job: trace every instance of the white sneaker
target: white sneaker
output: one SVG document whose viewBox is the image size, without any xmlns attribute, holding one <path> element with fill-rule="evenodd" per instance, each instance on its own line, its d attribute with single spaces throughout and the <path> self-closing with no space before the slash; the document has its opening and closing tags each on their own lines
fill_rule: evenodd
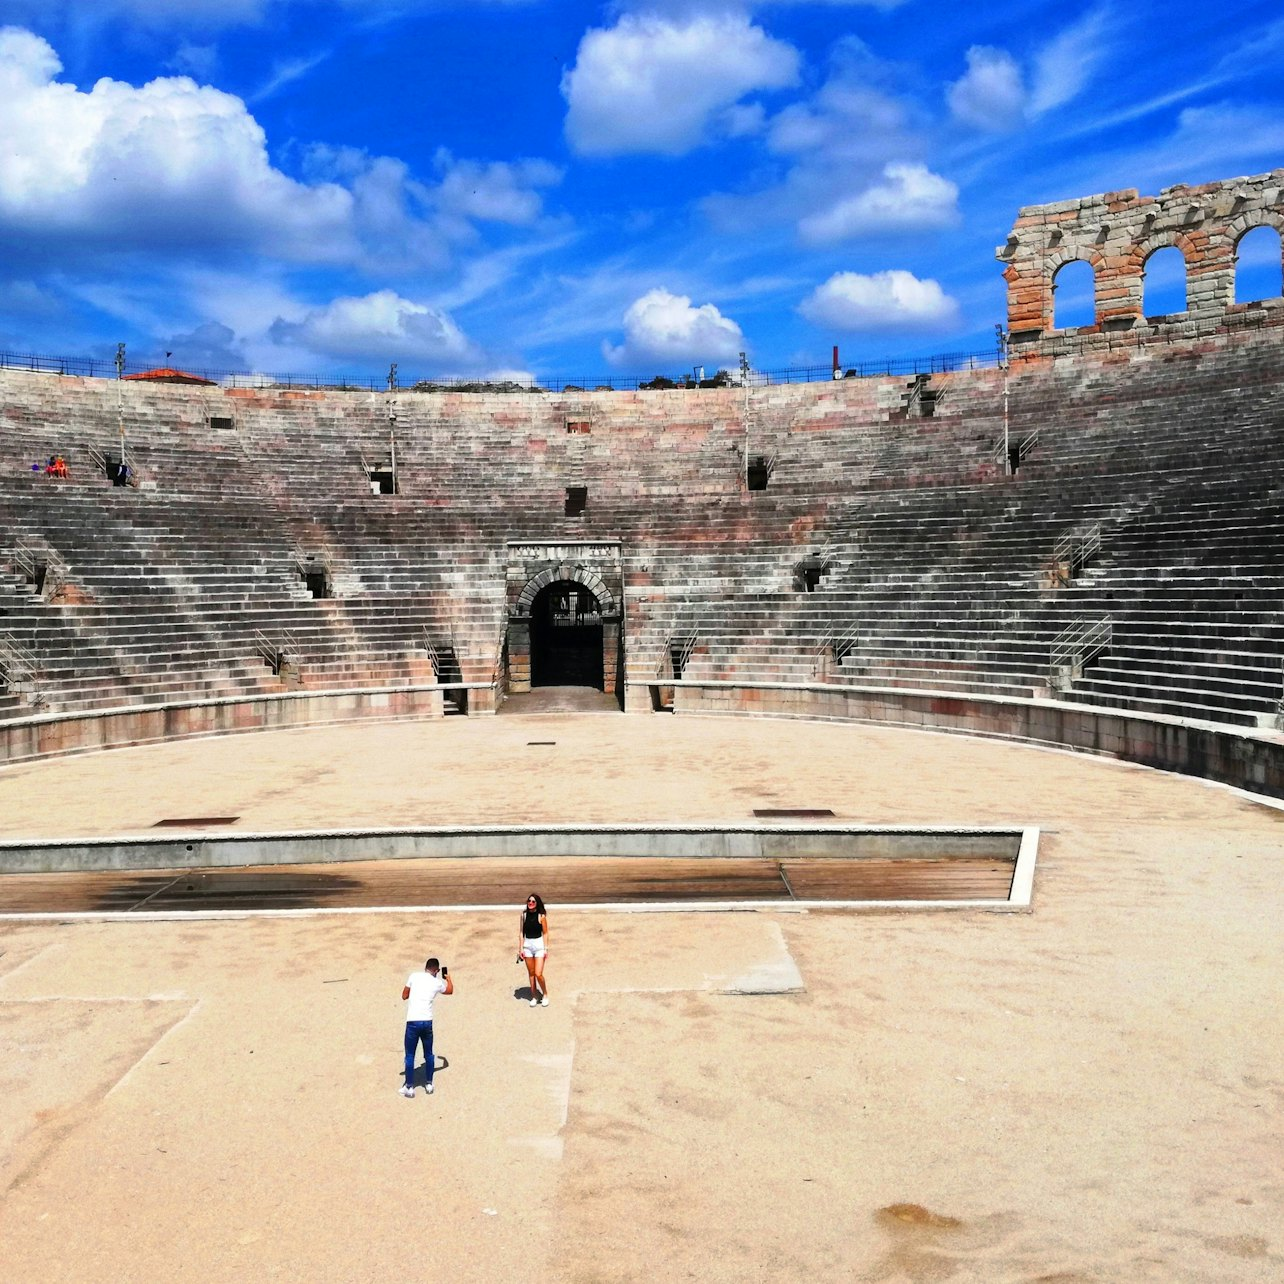
<svg viewBox="0 0 1284 1284">
<path fill-rule="evenodd" d="M 529 1002 L 530 1007 L 534 1007 L 538 1005 L 538 998 L 532 997 Z"/>
<path fill-rule="evenodd" d="M 432 1095 L 434 1091 L 434 1086 L 432 1082 L 427 1082 L 425 1085 L 425 1091 L 427 1095 Z"/>
<path fill-rule="evenodd" d="M 546 994 L 540 998 L 540 1005 L 545 1007 L 549 1005 L 549 1000 Z"/>
<path fill-rule="evenodd" d="M 407 1085 L 403 1085 L 399 1091 L 403 1097 L 412 1098 L 414 1095 L 414 1087 Z"/>
</svg>

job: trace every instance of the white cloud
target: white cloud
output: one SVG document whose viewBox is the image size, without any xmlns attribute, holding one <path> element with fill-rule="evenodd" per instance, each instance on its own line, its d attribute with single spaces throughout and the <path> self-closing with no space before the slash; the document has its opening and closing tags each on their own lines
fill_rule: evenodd
<svg viewBox="0 0 1284 1284">
<path fill-rule="evenodd" d="M 878 86 L 896 81 L 899 71 L 875 57 L 861 41 L 846 36 L 835 44 L 830 78 L 808 99 L 790 104 L 768 121 L 765 136 L 766 149 L 784 163 L 778 180 L 755 191 L 715 194 L 705 199 L 702 209 L 720 231 L 749 236 L 772 224 L 794 224 L 800 239 L 809 244 L 831 244 L 866 235 L 941 226 L 955 222 L 957 192 L 954 184 L 930 171 L 917 157 L 924 147 L 911 125 L 917 109 Z"/>
<path fill-rule="evenodd" d="M 1013 57 L 1004 50 L 983 46 L 972 46 L 967 52 L 967 72 L 948 90 L 948 102 L 953 115 L 964 123 L 984 130 L 1003 131 L 1015 128 L 1024 122 L 1026 107 L 1026 90 L 1021 70 Z"/>
<path fill-rule="evenodd" d="M 478 360 L 478 351 L 448 314 L 423 304 L 414 303 L 386 289 L 365 296 L 336 298 L 324 307 L 310 311 L 298 322 L 280 318 L 270 327 L 269 335 L 274 344 L 305 349 L 309 354 L 349 361 L 448 361 L 469 364 Z"/>
<path fill-rule="evenodd" d="M 933 329 L 951 326 L 958 320 L 958 304 L 932 279 L 921 280 L 905 270 L 890 270 L 868 275 L 846 272 L 836 273 L 809 295 L 798 308 L 801 314 L 816 325 L 846 332 Z"/>
<path fill-rule="evenodd" d="M 603 355 L 614 365 L 635 364 L 651 361 L 689 365 L 701 362 L 714 362 L 732 359 L 746 346 L 741 327 L 711 304 L 693 307 L 690 297 L 674 295 L 660 287 L 649 291 L 631 304 L 623 316 L 625 342 L 618 346 L 603 342 Z"/>
<path fill-rule="evenodd" d="M 92 241 L 158 249 L 182 245 L 253 245 L 296 259 L 332 259 L 350 251 L 351 194 L 332 184 L 305 185 L 291 179 L 270 165 L 263 131 L 238 98 L 182 77 L 156 79 L 139 88 L 108 79 L 99 80 L 88 93 L 54 79 L 62 67 L 55 52 L 44 40 L 21 28 L 0 28 L 0 133 L 9 141 L 0 152 L 0 225 L 32 235 L 71 234 Z"/>
<path fill-rule="evenodd" d="M 302 177 L 293 178 L 271 164 L 265 133 L 241 99 L 182 76 L 159 78 L 138 87 L 103 78 L 86 91 L 58 79 L 62 66 L 52 46 L 24 28 L 0 27 L 0 134 L 9 141 L 0 150 L 0 235 L 66 256 L 111 250 L 145 251 L 159 262 L 181 255 L 214 260 L 232 250 L 299 263 L 354 265 L 376 273 L 448 267 L 459 248 L 478 241 L 480 223 L 532 228 L 543 219 L 541 190 L 561 180 L 561 171 L 544 161 L 480 162 L 437 153 L 433 174 L 418 179 L 404 162 L 347 148 L 312 147 L 302 152 Z"/>
<path fill-rule="evenodd" d="M 1035 54 L 1029 108 L 1030 114 L 1036 117 L 1071 100 L 1079 94 L 1104 52 L 1108 22 L 1105 10 L 1096 8 L 1074 25 L 1061 32 Z"/>
<path fill-rule="evenodd" d="M 1004 132 L 1020 127 L 1075 98 L 1083 89 L 1108 47 L 1109 17 L 1104 9 L 1096 8 L 1033 52 L 1028 70 L 1022 67 L 1008 50 L 985 46 L 972 46 L 967 52 L 967 71 L 948 88 L 947 98 L 952 114 L 963 123 L 989 132 Z"/>
<path fill-rule="evenodd" d="M 800 238 L 808 244 L 831 244 L 869 234 L 894 230 L 924 229 L 944 226 L 955 221 L 958 190 L 955 184 L 937 175 L 919 163 L 896 162 L 885 166 L 881 181 L 861 191 L 838 200 L 816 213 L 800 219 L 798 226 Z"/>
<path fill-rule="evenodd" d="M 435 205 L 445 212 L 473 220 L 495 222 L 516 226 L 528 226 L 535 223 L 542 215 L 542 202 L 537 189 L 561 182 L 562 170 L 543 160 L 529 159 L 512 162 L 480 162 L 455 159 L 446 149 L 439 149 L 435 162 L 441 178 L 432 197 Z"/>
<path fill-rule="evenodd" d="M 219 54 L 216 44 L 197 44 L 187 41 L 181 41 L 173 56 L 165 62 L 166 69 L 201 80 L 209 81 L 213 78 L 219 65 Z"/>
<path fill-rule="evenodd" d="M 266 81 L 248 97 L 248 102 L 257 103 L 270 99 L 287 86 L 305 77 L 319 66 L 328 60 L 333 53 L 334 49 L 321 49 L 307 55 L 279 59 L 274 63 L 272 72 Z"/>
<path fill-rule="evenodd" d="M 654 13 L 624 14 L 612 29 L 590 29 L 581 40 L 575 65 L 563 75 L 561 88 L 568 105 L 565 127 L 572 149 L 587 156 L 632 153 L 683 154 L 703 142 L 717 124 L 742 132 L 747 119 L 742 115 L 722 116 L 753 91 L 785 88 L 798 82 L 799 54 L 790 44 L 773 39 L 741 13 L 724 12 L 669 18 Z"/>
</svg>

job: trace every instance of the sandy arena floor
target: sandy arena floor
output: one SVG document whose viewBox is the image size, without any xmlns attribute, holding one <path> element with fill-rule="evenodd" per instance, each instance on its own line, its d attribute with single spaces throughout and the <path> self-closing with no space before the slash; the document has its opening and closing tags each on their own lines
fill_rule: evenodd
<svg viewBox="0 0 1284 1284">
<path fill-rule="evenodd" d="M 238 829 L 559 821 L 747 821 L 754 807 L 831 807 L 839 820 L 879 823 L 1034 823 L 1043 827 L 1033 913 L 552 913 L 548 1010 L 519 1001 L 515 916 L 446 913 L 0 926 L 0 1277 L 24 1282 L 154 1280 L 703 1281 L 1272 1282 L 1284 1277 L 1283 813 L 1225 790 L 1127 766 L 989 742 L 846 725 L 585 714 L 290 731 L 122 751 L 0 770 L 0 833 L 8 837 L 142 832 L 168 816 L 239 815 Z M 400 1098 L 401 983 L 429 952 L 448 961 L 458 992 L 439 1001 L 437 1094 Z"/>
</svg>

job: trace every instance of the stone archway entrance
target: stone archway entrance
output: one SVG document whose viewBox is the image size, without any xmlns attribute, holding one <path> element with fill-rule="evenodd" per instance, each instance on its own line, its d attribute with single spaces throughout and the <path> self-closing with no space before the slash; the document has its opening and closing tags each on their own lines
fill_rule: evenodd
<svg viewBox="0 0 1284 1284">
<path fill-rule="evenodd" d="M 619 541 L 571 542 L 510 541 L 506 593 L 508 618 L 503 654 L 506 695 L 528 692 L 534 687 L 587 687 L 619 698 L 623 665 L 623 591 Z"/>
<path fill-rule="evenodd" d="M 530 648 L 531 686 L 581 686 L 604 690 L 603 627 L 601 605 L 595 595 L 585 586 L 569 580 L 560 580 L 543 587 L 532 602 L 530 614 Z"/>
</svg>

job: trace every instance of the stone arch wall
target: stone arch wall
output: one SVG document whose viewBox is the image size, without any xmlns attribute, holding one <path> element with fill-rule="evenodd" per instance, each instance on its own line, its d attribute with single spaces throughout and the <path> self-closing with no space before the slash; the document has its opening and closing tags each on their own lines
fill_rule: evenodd
<svg viewBox="0 0 1284 1284">
<path fill-rule="evenodd" d="M 1049 257 L 1047 276 L 1048 302 L 1048 315 L 1050 319 L 1055 318 L 1056 312 L 1055 297 L 1056 279 L 1062 269 L 1075 262 L 1086 262 L 1093 272 L 1093 308 L 1094 322 L 1099 313 L 1101 304 L 1100 295 L 1101 275 L 1104 263 L 1102 256 L 1094 250 L 1079 252 L 1073 248 L 1067 247 Z"/>
<path fill-rule="evenodd" d="M 1236 308 L 1256 308 L 1260 306 L 1259 302 L 1235 304 L 1235 287 L 1234 280 L 1238 264 L 1239 246 L 1244 237 L 1249 233 L 1261 227 L 1273 228 L 1280 237 L 1281 268 L 1281 277 L 1284 278 L 1284 212 L 1273 210 L 1262 210 L 1249 214 L 1244 214 L 1232 221 L 1227 230 L 1231 242 L 1232 264 L 1232 284 L 1229 302 Z"/>
<path fill-rule="evenodd" d="M 581 585 L 597 599 L 603 627 L 603 690 L 608 694 L 618 694 L 622 689 L 624 598 L 620 545 L 617 541 L 568 541 L 556 540 L 509 541 L 506 581 L 507 624 L 505 638 L 504 687 L 509 694 L 531 690 L 531 609 L 539 593 L 550 585 L 562 581 Z"/>
<path fill-rule="evenodd" d="M 1135 274 L 1138 281 L 1139 301 L 1143 316 L 1146 312 L 1145 283 L 1148 263 L 1155 254 L 1164 249 L 1175 249 L 1181 253 L 1184 263 L 1187 306 L 1189 310 L 1191 287 L 1191 264 L 1198 257 L 1199 250 L 1195 243 L 1181 231 L 1166 230 L 1147 237 L 1135 246 L 1128 266 L 1130 275 Z"/>
<path fill-rule="evenodd" d="M 1008 335 L 1014 351 L 1038 352 L 1041 341 L 1055 334 L 1051 283 L 1055 270 L 1077 258 L 1095 264 L 1097 312 L 1094 326 L 1081 329 L 1108 337 L 1144 325 L 1142 289 L 1145 259 L 1156 249 L 1174 244 L 1186 258 L 1188 308 L 1178 321 L 1165 323 L 1177 334 L 1221 321 L 1234 306 L 1235 244 L 1248 228 L 1264 223 L 1284 230 L 1284 168 L 1267 173 L 1198 186 L 1178 185 L 1162 190 L 1158 196 L 1141 196 L 1135 188 L 1021 209 L 1006 243 L 995 250 L 1008 286 Z"/>
<path fill-rule="evenodd" d="M 562 563 L 555 567 L 546 568 L 530 578 L 519 594 L 515 606 L 516 614 L 528 616 L 535 598 L 542 589 L 555 582 L 575 582 L 589 590 L 598 600 L 603 616 L 618 616 L 619 609 L 614 596 L 600 575 L 590 568 Z"/>
</svg>

